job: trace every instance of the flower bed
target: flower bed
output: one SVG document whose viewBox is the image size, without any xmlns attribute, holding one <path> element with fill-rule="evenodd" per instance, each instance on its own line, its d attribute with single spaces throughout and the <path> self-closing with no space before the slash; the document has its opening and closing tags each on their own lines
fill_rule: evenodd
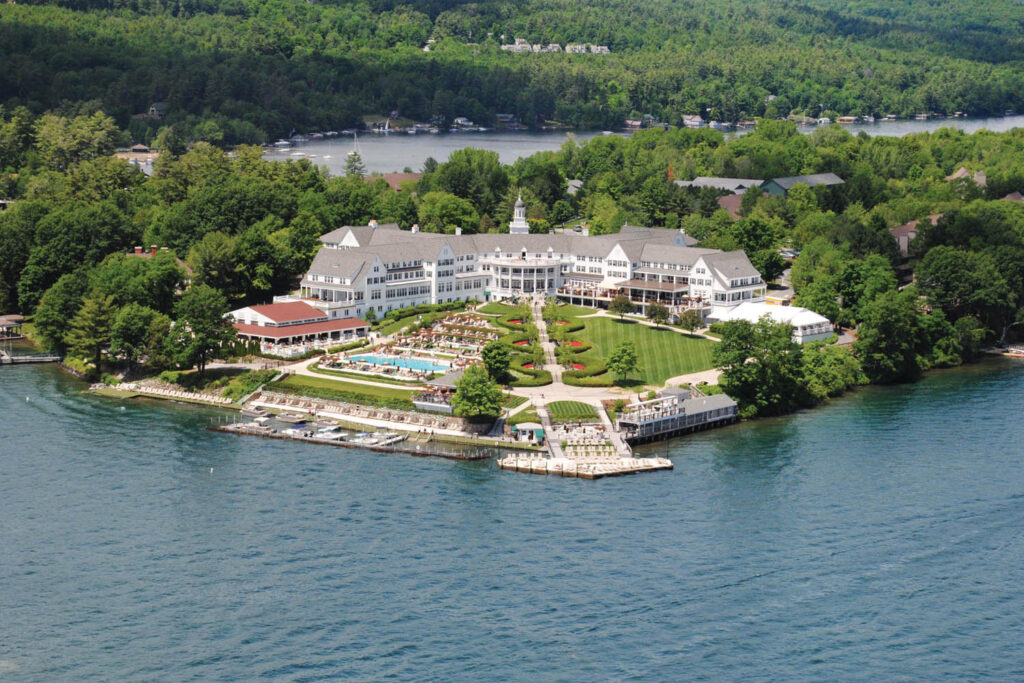
<svg viewBox="0 0 1024 683">
<path fill-rule="evenodd" d="M 577 340 L 567 340 L 562 342 L 561 341 L 561 345 L 576 348 L 584 346 L 584 342 Z"/>
<path fill-rule="evenodd" d="M 571 366 L 573 370 L 577 370 L 577 371 L 586 369 L 586 366 L 580 363 L 572 363 Z"/>
<path fill-rule="evenodd" d="M 531 343 L 527 340 L 520 340 L 518 341 L 513 342 L 514 347 L 515 346 L 527 346 Z"/>
</svg>

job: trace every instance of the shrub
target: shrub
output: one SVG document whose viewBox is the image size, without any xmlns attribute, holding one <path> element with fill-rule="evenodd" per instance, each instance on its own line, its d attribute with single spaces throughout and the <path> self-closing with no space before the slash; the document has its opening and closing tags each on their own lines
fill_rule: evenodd
<svg viewBox="0 0 1024 683">
<path fill-rule="evenodd" d="M 329 347 L 326 353 L 332 354 L 339 353 L 363 347 L 369 344 L 369 339 L 364 338 L 358 341 L 346 344 Z"/>
</svg>

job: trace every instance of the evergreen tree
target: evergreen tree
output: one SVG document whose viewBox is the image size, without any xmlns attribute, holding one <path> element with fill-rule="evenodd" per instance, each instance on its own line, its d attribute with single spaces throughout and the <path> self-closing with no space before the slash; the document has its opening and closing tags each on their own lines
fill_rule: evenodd
<svg viewBox="0 0 1024 683">
<path fill-rule="evenodd" d="M 352 151 L 347 156 L 345 164 L 345 172 L 347 177 L 352 178 L 363 178 L 366 174 L 365 166 L 360 154 L 356 151 Z"/>
<path fill-rule="evenodd" d="M 67 342 L 70 352 L 77 357 L 92 361 L 98 376 L 101 372 L 102 351 L 110 344 L 114 312 L 113 296 L 103 294 L 98 290 L 93 290 L 85 299 L 80 310 L 72 321 L 67 337 Z"/>
</svg>

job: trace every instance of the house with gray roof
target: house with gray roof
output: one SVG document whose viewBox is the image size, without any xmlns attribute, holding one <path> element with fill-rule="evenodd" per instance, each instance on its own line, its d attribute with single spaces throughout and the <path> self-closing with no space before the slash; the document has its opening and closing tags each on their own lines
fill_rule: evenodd
<svg viewBox="0 0 1024 683">
<path fill-rule="evenodd" d="M 721 177 L 706 177 L 700 176 L 691 181 L 676 180 L 675 184 L 680 187 L 711 188 L 730 192 L 734 194 L 742 194 L 749 188 L 761 186 L 764 181 L 757 179 L 729 178 Z"/>
<path fill-rule="evenodd" d="M 801 183 L 811 188 L 821 186 L 825 187 L 836 186 L 844 184 L 844 180 L 832 172 L 807 175 L 775 178 L 766 181 L 761 185 L 761 189 L 768 194 L 779 196 L 785 196 L 796 184 Z"/>
</svg>

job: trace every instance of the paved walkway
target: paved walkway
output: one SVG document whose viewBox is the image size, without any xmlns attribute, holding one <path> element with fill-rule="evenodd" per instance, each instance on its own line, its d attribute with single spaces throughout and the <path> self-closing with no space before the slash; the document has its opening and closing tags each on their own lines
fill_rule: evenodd
<svg viewBox="0 0 1024 683">
<path fill-rule="evenodd" d="M 546 323 L 543 318 L 542 307 L 545 300 L 541 297 L 534 296 L 532 310 L 534 319 L 534 323 L 537 328 L 540 345 L 545 354 L 546 363 L 544 369 L 551 373 L 553 382 L 557 384 L 562 384 L 562 369 L 561 365 L 557 363 L 554 343 L 550 341 L 547 330 Z"/>
<path fill-rule="evenodd" d="M 713 369 L 672 377 L 665 381 L 665 386 L 677 386 L 683 384 L 698 384 L 702 382 L 709 384 L 717 384 L 721 374 L 721 370 Z"/>
<path fill-rule="evenodd" d="M 632 458 L 632 450 L 622 437 L 620 433 L 615 428 L 601 401 L 595 401 L 593 404 L 600 419 L 605 428 L 609 439 L 614 446 L 620 457 L 627 458 Z"/>
</svg>

